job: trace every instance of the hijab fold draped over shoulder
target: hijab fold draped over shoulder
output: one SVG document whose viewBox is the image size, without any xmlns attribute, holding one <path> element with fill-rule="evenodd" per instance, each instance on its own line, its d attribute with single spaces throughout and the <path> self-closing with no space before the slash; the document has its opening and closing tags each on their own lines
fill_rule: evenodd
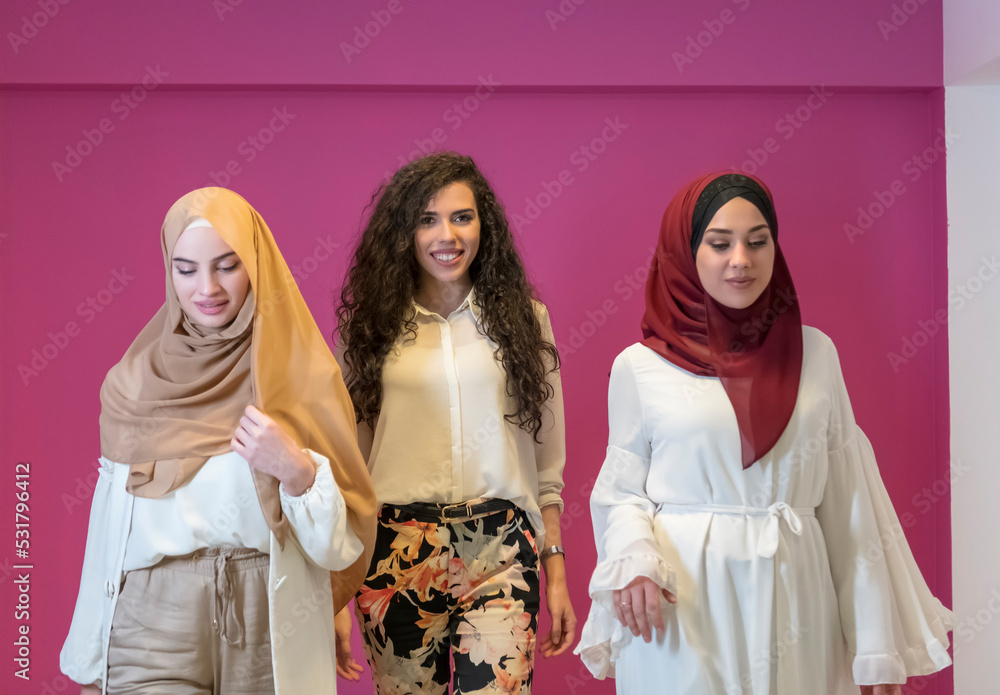
<svg viewBox="0 0 1000 695">
<path fill-rule="evenodd" d="M 332 573 L 336 611 L 346 604 L 363 581 L 373 551 L 376 507 L 372 483 L 357 445 L 353 406 L 338 367 L 262 217 L 241 196 L 222 188 L 203 188 L 185 195 L 171 207 L 162 226 L 161 241 L 166 277 L 166 301 L 107 376 L 101 391 L 101 451 L 106 459 L 130 465 L 128 491 L 138 497 L 158 498 L 188 483 L 211 456 L 226 453 L 246 406 L 252 403 L 276 421 L 301 446 L 327 457 L 345 502 L 349 525 L 363 543 L 366 551 L 348 570 Z M 234 321 L 220 330 L 194 325 L 183 312 L 172 282 L 171 253 L 182 232 L 199 217 L 207 221 L 239 256 L 249 275 L 252 290 Z M 283 548 L 290 526 L 281 509 L 277 478 L 252 468 L 256 492 L 266 522 Z"/>
<path fill-rule="evenodd" d="M 778 228 L 771 193 L 759 179 L 734 173 L 713 173 L 697 178 L 678 192 L 665 212 L 646 287 L 646 310 L 642 320 L 643 344 L 676 365 L 696 375 L 719 377 L 734 410 L 741 438 L 741 457 L 745 469 L 773 449 L 791 418 L 795 406 L 801 374 L 803 343 L 799 306 L 791 276 L 778 243 Z M 706 228 L 719 208 L 734 197 L 743 197 L 756 206 L 767 221 L 776 247 L 771 282 L 756 301 L 745 309 L 735 309 L 720 304 L 703 289 L 694 260 Z"/>
</svg>

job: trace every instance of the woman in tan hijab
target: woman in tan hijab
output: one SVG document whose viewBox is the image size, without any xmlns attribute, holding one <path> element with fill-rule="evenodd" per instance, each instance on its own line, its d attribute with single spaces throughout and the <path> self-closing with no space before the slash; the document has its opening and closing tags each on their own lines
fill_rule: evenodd
<svg viewBox="0 0 1000 695">
<path fill-rule="evenodd" d="M 226 189 L 206 187 L 183 196 L 168 212 L 160 235 L 166 271 L 166 302 L 107 376 L 101 392 L 101 476 L 94 495 L 79 596 L 69 634 L 61 654 L 61 670 L 89 692 L 211 693 L 216 692 L 334 693 L 333 616 L 361 584 L 371 556 L 375 525 L 373 488 L 357 446 L 353 408 L 339 370 L 261 216 L 243 198 Z"/>
</svg>

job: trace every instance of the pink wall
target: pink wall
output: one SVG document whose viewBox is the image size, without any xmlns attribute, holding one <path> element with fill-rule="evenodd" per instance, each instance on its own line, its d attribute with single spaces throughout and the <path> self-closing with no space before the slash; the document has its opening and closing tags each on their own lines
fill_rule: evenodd
<svg viewBox="0 0 1000 695">
<path fill-rule="evenodd" d="M 0 51 L 0 81 L 12 84 L 88 84 L 131 83 L 139 79 L 147 64 L 160 64 L 174 84 L 241 85 L 449 85 L 474 83 L 479 75 L 491 74 L 506 84 L 553 86 L 583 85 L 790 86 L 819 83 L 844 86 L 939 86 L 942 72 L 941 0 L 846 0 L 835 3 L 754 0 L 602 2 L 598 0 L 517 0 L 501 3 L 471 3 L 460 0 L 382 0 L 318 3 L 267 3 L 238 0 L 182 0 L 136 3 L 119 0 L 91 3 L 67 0 L 8 0 L 0 6 L 0 28 L 7 37 Z M 51 18 L 39 14 L 40 5 L 49 6 Z M 694 61 L 675 61 L 674 52 Z"/>
<path fill-rule="evenodd" d="M 98 390 L 104 375 L 163 299 L 158 230 L 167 207 L 185 191 L 225 179 L 265 215 L 323 331 L 333 328 L 333 293 L 338 289 L 363 207 L 378 181 L 418 148 L 453 148 L 476 156 L 508 207 L 525 259 L 550 310 L 563 357 L 569 433 L 565 523 L 571 591 L 581 619 L 587 611 L 586 587 L 595 557 L 586 500 L 606 445 L 606 378 L 615 354 L 638 338 L 642 280 L 665 204 L 680 185 L 704 170 L 751 162 L 776 195 L 785 252 L 803 299 L 804 320 L 828 332 L 838 345 L 858 419 L 873 440 L 886 482 L 931 588 L 950 605 L 948 498 L 934 495 L 948 469 L 946 327 L 895 369 L 886 356 L 917 336 L 947 304 L 943 161 L 916 166 L 913 156 L 931 158 L 943 111 L 940 84 L 940 3 L 928 2 L 885 42 L 874 23 L 892 4 L 854 2 L 834 16 L 795 2 L 795 18 L 753 1 L 690 69 L 700 75 L 677 74 L 670 48 L 713 14 L 691 8 L 614 14 L 619 5 L 586 2 L 552 32 L 541 4 L 501 11 L 455 4 L 450 19 L 436 23 L 415 3 L 405 8 L 349 67 L 336 48 L 341 33 L 387 3 L 322 10 L 295 10 L 274 18 L 258 4 L 243 3 L 219 22 L 209 2 L 156 16 L 69 2 L 18 54 L 0 45 L 1 80 L 40 87 L 0 91 L 0 349 L 4 467 L 31 460 L 32 681 L 27 687 L 4 668 L 2 692 L 62 692 L 56 661 L 75 600 L 98 447 Z M 611 693 L 614 685 L 591 680 L 574 656 L 538 664 L 538 692 Z M 863 234 L 850 238 L 843 228 L 898 179 L 905 188 Z M 120 85 L 138 85 L 146 64 L 172 73 L 131 108 Z M 13 555 L 0 550 L 0 605 L 14 606 Z M 36 4 L 5 3 L 0 26 L 5 31 Z M 791 85 L 784 89 L 669 89 L 683 85 Z M 287 88 L 186 89 L 201 84 L 287 84 Z M 951 693 L 951 672 L 928 680 L 924 693 Z M 490 75 L 504 86 L 493 91 L 458 86 Z M 35 350 L 54 356 L 34 375 L 27 373 Z M 0 659 L 9 666 L 13 655 L 6 617 Z M 13 519 L 12 493 L 2 495 L 0 518 Z M 115 273 L 129 277 L 119 294 L 106 291 Z M 528 36 L 516 51 L 502 29 Z M 620 87 L 637 84 L 669 87 L 650 91 Z M 342 693 L 370 692 L 342 684 Z"/>
</svg>

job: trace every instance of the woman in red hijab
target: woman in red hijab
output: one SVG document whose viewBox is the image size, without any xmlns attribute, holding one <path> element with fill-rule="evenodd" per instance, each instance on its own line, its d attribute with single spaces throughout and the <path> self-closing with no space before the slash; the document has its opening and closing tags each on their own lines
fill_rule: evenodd
<svg viewBox="0 0 1000 695">
<path fill-rule="evenodd" d="M 684 187 L 667 207 L 647 286 L 642 341 L 627 348 L 614 362 L 609 389 L 610 446 L 591 498 L 598 562 L 589 587 L 593 604 L 577 651 L 597 678 L 616 677 L 618 693 L 666 692 L 697 695 L 804 693 L 898 695 L 907 677 L 935 672 L 951 664 L 947 649 L 953 617 L 930 593 L 913 558 L 880 477 L 870 443 L 855 422 L 834 345 L 820 330 L 802 326 L 795 289 L 778 243 L 778 226 L 770 192 L 758 179 L 737 174 L 709 174 Z"/>
</svg>

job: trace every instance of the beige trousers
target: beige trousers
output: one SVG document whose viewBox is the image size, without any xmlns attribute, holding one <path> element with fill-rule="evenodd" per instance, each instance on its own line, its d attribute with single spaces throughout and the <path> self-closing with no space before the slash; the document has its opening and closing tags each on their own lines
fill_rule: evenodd
<svg viewBox="0 0 1000 695">
<path fill-rule="evenodd" d="M 270 643 L 267 588 L 269 556 L 248 548 L 211 548 L 180 558 L 167 558 L 151 568 L 127 572 L 113 618 L 108 659 L 108 694 L 115 694 L 224 695 L 274 693 Z"/>
</svg>

